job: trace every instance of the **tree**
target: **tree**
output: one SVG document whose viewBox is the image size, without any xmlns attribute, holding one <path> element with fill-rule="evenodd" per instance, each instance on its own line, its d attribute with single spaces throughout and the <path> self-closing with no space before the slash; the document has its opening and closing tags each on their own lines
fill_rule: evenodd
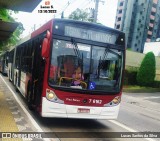
<svg viewBox="0 0 160 141">
<path fill-rule="evenodd" d="M 152 85 L 154 81 L 156 69 L 155 66 L 156 60 L 155 62 L 155 57 L 153 53 L 154 52 L 150 52 L 146 54 L 142 62 L 138 72 L 137 75 L 137 83 L 141 86 L 152 86 Z"/>
<path fill-rule="evenodd" d="M 12 35 L 8 40 L 1 42 L 0 43 L 0 50 L 5 51 L 3 50 L 8 50 L 10 46 L 12 46 L 16 44 L 19 39 L 20 41 L 20 35 L 22 34 L 23 30 L 24 30 L 23 25 L 22 23 L 19 23 L 19 25 Z M 13 11 L 5 9 L 0 9 L 0 19 L 7 22 L 15 22 L 15 19 L 11 16 L 13 13 L 13 12 Z M 14 13 L 18 13 L 19 12 L 15 12 Z"/>
<path fill-rule="evenodd" d="M 93 19 L 90 18 L 90 14 L 87 12 L 78 8 L 76 10 L 72 12 L 69 16 L 69 19 L 71 19 L 83 21 L 93 22 Z"/>
</svg>

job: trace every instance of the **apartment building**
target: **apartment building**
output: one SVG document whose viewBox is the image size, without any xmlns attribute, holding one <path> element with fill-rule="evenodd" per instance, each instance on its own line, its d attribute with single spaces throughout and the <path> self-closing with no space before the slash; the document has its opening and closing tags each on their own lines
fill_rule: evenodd
<svg viewBox="0 0 160 141">
<path fill-rule="evenodd" d="M 127 48 L 129 48 L 134 51 L 141 52 L 143 52 L 145 42 L 149 42 L 156 41 L 156 39 L 160 37 L 160 0 L 120 0 L 118 1 L 117 10 L 115 24 L 115 29 L 122 31 L 126 33 L 126 44 Z"/>
</svg>

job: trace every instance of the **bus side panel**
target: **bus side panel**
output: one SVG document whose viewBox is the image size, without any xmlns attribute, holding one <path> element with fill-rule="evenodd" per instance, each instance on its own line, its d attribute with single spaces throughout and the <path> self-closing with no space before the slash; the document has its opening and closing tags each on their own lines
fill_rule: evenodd
<svg viewBox="0 0 160 141">
<path fill-rule="evenodd" d="M 8 63 L 8 77 L 11 82 L 12 80 L 12 63 Z"/>
<path fill-rule="evenodd" d="M 18 87 L 18 88 L 24 97 L 25 97 L 25 92 L 26 92 L 25 88 L 26 82 L 25 83 L 26 79 L 26 73 L 22 71 L 21 70 L 20 83 L 20 87 Z"/>
<path fill-rule="evenodd" d="M 49 70 L 50 58 L 50 53 L 48 58 L 46 58 L 46 59 L 44 74 L 43 87 L 42 94 L 42 98 L 46 96 L 46 89 L 48 86 L 48 74 Z M 51 46 L 52 41 L 51 43 L 51 41 L 53 37 L 52 36 L 53 21 L 51 19 L 51 21 L 47 23 L 50 28 L 50 38 L 48 44 L 48 48 L 49 52 L 50 52 L 52 44 Z M 42 47 L 43 49 L 43 46 Z"/>
<path fill-rule="evenodd" d="M 0 58 L 0 72 L 2 72 L 2 64 L 1 55 Z"/>
<path fill-rule="evenodd" d="M 14 80 L 13 84 L 18 88 L 18 69 L 16 68 L 14 68 Z"/>
</svg>

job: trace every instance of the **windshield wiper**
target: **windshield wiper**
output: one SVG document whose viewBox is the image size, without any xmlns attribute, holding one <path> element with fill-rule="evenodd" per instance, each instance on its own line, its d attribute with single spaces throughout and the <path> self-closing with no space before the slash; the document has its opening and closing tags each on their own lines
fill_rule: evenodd
<svg viewBox="0 0 160 141">
<path fill-rule="evenodd" d="M 72 37 L 71 41 L 74 46 L 73 50 L 74 50 L 76 57 L 77 55 L 79 59 L 80 57 L 80 52 L 78 48 L 77 44 L 73 38 Z"/>
<path fill-rule="evenodd" d="M 80 50 L 79 52 L 78 46 L 75 40 L 72 38 L 71 41 L 74 46 L 73 51 L 74 49 L 75 54 L 79 59 L 80 57 L 80 61 L 78 58 L 78 62 L 80 62 L 77 64 L 80 64 L 81 70 L 81 77 L 82 79 L 83 69 L 83 52 L 81 57 L 80 52 Z"/>
</svg>

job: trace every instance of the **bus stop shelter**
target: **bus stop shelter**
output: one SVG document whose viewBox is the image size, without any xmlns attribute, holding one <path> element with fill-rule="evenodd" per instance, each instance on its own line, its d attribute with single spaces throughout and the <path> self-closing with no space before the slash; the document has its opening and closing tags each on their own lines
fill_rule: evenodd
<svg viewBox="0 0 160 141">
<path fill-rule="evenodd" d="M 32 12 L 38 5 L 42 0 L 0 0 L 0 8 L 10 9 L 16 11 L 17 11 Z"/>
<path fill-rule="evenodd" d="M 16 11 L 31 12 L 35 9 L 42 0 L 25 0 L 27 1 L 21 0 L 0 0 L 0 8 L 3 8 L 12 10 Z M 15 31 L 19 24 L 18 23 L 14 23 L 3 21 L 0 18 L 0 42 L 7 40 L 12 34 Z"/>
<path fill-rule="evenodd" d="M 2 21 L 0 21 L 0 42 L 7 40 L 10 36 L 11 37 L 12 34 L 18 26 L 19 24 L 18 23 L 14 23 Z"/>
</svg>

